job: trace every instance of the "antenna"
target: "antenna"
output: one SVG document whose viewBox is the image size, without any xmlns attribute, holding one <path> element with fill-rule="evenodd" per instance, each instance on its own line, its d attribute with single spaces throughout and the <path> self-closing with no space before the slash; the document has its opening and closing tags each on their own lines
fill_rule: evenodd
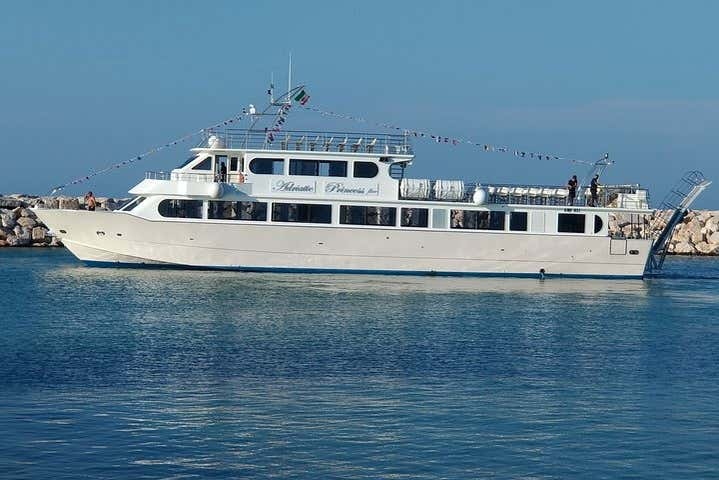
<svg viewBox="0 0 719 480">
<path fill-rule="evenodd" d="M 269 87 L 268 93 L 270 97 L 270 104 L 273 104 L 274 102 L 273 93 L 274 95 L 274 83 L 273 72 L 271 72 L 271 78 L 270 89 Z"/>
<path fill-rule="evenodd" d="M 289 55 L 288 76 L 288 92 L 287 103 L 291 103 L 290 95 L 289 91 L 290 93 L 292 90 L 292 79 L 291 81 L 292 73 L 292 54 L 290 50 Z"/>
</svg>

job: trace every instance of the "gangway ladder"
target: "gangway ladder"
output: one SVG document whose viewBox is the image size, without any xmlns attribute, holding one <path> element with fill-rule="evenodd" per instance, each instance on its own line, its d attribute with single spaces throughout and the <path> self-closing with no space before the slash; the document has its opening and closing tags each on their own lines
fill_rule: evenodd
<svg viewBox="0 0 719 480">
<path fill-rule="evenodd" d="M 653 243 L 648 266 L 650 271 L 661 270 L 667 253 L 667 249 L 673 233 L 678 224 L 682 221 L 692 203 L 712 182 L 706 179 L 700 171 L 691 171 L 686 173 L 664 199 L 660 207 L 661 213 L 654 220 L 651 227 L 665 223 L 664 227 Z M 654 231 L 655 227 L 649 230 Z"/>
</svg>

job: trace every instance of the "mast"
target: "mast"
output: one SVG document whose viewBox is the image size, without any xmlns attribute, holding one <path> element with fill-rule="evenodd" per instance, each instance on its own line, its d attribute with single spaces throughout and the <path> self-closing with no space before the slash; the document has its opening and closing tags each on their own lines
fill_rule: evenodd
<svg viewBox="0 0 719 480">
<path fill-rule="evenodd" d="M 290 93 L 292 89 L 292 79 L 291 81 L 292 73 L 292 54 L 290 50 L 289 55 L 288 76 L 288 90 L 287 102 L 285 103 L 290 103 L 291 99 L 290 97 Z"/>
</svg>

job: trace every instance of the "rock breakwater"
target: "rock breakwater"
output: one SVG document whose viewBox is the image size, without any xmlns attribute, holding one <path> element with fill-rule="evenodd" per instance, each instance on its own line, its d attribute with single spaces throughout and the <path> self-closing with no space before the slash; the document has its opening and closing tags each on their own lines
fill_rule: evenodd
<svg viewBox="0 0 719 480">
<path fill-rule="evenodd" d="M 0 196 L 0 247 L 58 247 L 63 245 L 37 217 L 31 207 L 59 209 L 85 209 L 84 197 L 45 197 L 14 194 L 6 196 Z M 98 210 L 115 210 L 124 204 L 128 199 L 117 200 L 113 198 L 97 197 Z"/>
</svg>

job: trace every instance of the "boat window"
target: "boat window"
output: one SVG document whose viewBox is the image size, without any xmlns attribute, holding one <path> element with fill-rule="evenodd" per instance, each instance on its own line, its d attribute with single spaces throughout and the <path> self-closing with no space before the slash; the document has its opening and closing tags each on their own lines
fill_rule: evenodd
<svg viewBox="0 0 719 480">
<path fill-rule="evenodd" d="M 428 209 L 424 208 L 401 208 L 401 225 L 404 227 L 428 227 Z"/>
<path fill-rule="evenodd" d="M 211 170 L 211 166 L 212 158 L 213 157 L 209 156 L 204 159 L 204 160 L 193 167 L 192 166 L 192 170 Z"/>
<path fill-rule="evenodd" d="M 353 176 L 356 178 L 374 178 L 378 173 L 378 168 L 376 164 L 372 162 L 368 162 L 356 161 L 353 168 Z"/>
<path fill-rule="evenodd" d="M 594 220 L 594 232 L 595 234 L 600 232 L 601 231 L 603 227 L 603 223 L 604 223 L 602 219 L 599 215 L 595 215 Z"/>
<path fill-rule="evenodd" d="M 432 214 L 432 228 L 447 228 L 447 209 L 433 209 Z"/>
<path fill-rule="evenodd" d="M 267 202 L 235 201 L 209 201 L 208 218 L 212 219 L 231 220 L 256 221 L 267 221 Z"/>
<path fill-rule="evenodd" d="M 510 212 L 510 222 L 509 229 L 512 231 L 527 231 L 528 221 L 528 216 L 527 212 Z"/>
<path fill-rule="evenodd" d="M 147 198 L 145 197 L 139 196 L 134 198 L 127 203 L 118 210 L 119 211 L 129 211 L 133 210 L 141 203 Z"/>
<path fill-rule="evenodd" d="M 198 156 L 199 155 L 195 154 L 191 156 L 178 167 L 176 168 L 180 169 L 186 166 L 198 157 Z"/>
<path fill-rule="evenodd" d="M 254 158 L 250 163 L 250 172 L 257 174 L 261 174 L 280 175 L 284 174 L 284 159 L 266 158 Z"/>
<path fill-rule="evenodd" d="M 244 169 L 244 158 L 232 157 L 230 159 L 230 172 L 242 172 Z"/>
<path fill-rule="evenodd" d="M 166 199 L 161 201 L 158 207 L 159 214 L 164 217 L 183 218 L 202 218 L 202 213 L 203 201 L 198 200 L 170 199 Z"/>
<path fill-rule="evenodd" d="M 342 205 L 340 208 L 340 224 L 368 225 L 396 226 L 396 208 L 388 207 L 362 206 Z"/>
<path fill-rule="evenodd" d="M 585 233 L 585 214 L 576 214 L 558 213 L 558 232 L 565 233 Z"/>
<path fill-rule="evenodd" d="M 321 223 L 326 224 L 331 223 L 331 205 L 319 204 L 274 203 L 272 204 L 272 221 L 277 222 Z"/>
<path fill-rule="evenodd" d="M 343 161 L 304 160 L 296 159 L 290 159 L 290 175 L 320 176 L 337 177 L 347 177 L 347 162 Z"/>
<path fill-rule="evenodd" d="M 458 229 L 500 230 L 505 230 L 505 212 L 499 211 L 484 211 L 462 210 L 451 210 L 451 228 Z"/>
</svg>

